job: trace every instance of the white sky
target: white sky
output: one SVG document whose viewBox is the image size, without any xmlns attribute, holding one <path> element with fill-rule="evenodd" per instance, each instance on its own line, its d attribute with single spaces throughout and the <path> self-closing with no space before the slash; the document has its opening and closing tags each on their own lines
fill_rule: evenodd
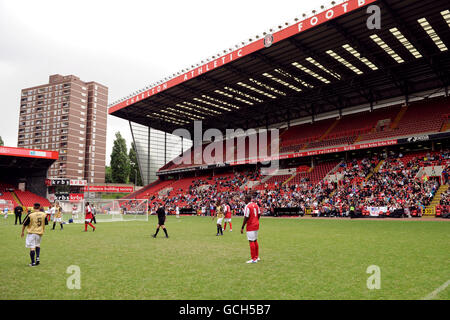
<svg viewBox="0 0 450 320">
<path fill-rule="evenodd" d="M 277 1 L 261 0 L 256 1 L 230 0 L 224 1 L 202 0 L 178 1 L 102 0 L 28 0 L 0 0 L 0 106 L 1 110 L 0 135 L 7 146 L 17 147 L 17 138 L 21 89 L 46 83 L 50 74 L 75 75 L 84 81 L 96 81 L 109 87 L 109 102 L 114 101 L 220 52 L 285 22 L 291 23 L 303 13 L 311 13 L 313 9 L 320 10 L 320 5 L 329 5 L 330 1 L 281 0 Z M 128 122 L 108 115 L 106 160 L 108 165 L 115 133 L 119 130 L 127 141 L 129 148 L 132 140 Z"/>
</svg>

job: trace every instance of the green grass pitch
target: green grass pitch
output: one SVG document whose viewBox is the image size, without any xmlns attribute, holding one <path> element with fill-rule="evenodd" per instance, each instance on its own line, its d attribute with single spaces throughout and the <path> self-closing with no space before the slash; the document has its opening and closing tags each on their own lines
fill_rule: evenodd
<svg viewBox="0 0 450 320">
<path fill-rule="evenodd" d="M 450 223 L 440 221 L 386 221 L 262 218 L 259 238 L 261 262 L 254 264 L 245 264 L 251 254 L 245 234 L 239 234 L 243 218 L 233 217 L 233 232 L 225 231 L 224 236 L 216 237 L 216 222 L 207 217 L 168 217 L 166 224 L 170 238 L 166 239 L 161 229 L 157 239 L 151 238 L 158 219 L 152 215 L 147 222 L 129 222 L 97 223 L 97 232 L 82 232 L 84 225 L 75 224 L 65 225 L 64 231 L 54 230 L 48 225 L 41 246 L 41 265 L 33 268 L 28 267 L 29 255 L 20 233 L 21 226 L 13 224 L 13 215 L 5 222 L 1 216 L 0 231 L 0 265 L 2 269 L 0 284 L 0 299 L 78 299 L 223 300 L 234 299 L 238 300 L 367 299 L 422 299 L 450 279 Z M 379 266 L 381 271 L 381 289 L 369 290 L 366 283 L 371 274 L 365 272 L 370 265 Z M 67 268 L 72 265 L 80 266 L 81 275 L 81 289 L 68 289 L 66 283 L 71 274 L 67 273 Z M 450 287 L 436 294 L 436 299 L 450 299 Z"/>
</svg>

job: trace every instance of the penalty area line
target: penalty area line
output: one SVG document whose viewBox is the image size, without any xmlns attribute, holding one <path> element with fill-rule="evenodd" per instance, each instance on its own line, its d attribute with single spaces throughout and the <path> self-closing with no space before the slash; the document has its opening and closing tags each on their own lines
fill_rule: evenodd
<svg viewBox="0 0 450 320">
<path fill-rule="evenodd" d="M 446 289 L 450 284 L 450 280 L 449 280 L 446 282 L 438 288 L 426 296 L 421 299 L 422 300 L 431 300 L 435 298 L 438 294 Z"/>
</svg>

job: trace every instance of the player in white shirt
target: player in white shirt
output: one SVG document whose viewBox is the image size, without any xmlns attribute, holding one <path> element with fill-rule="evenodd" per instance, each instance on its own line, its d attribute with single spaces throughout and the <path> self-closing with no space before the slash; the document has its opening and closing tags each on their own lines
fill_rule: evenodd
<svg viewBox="0 0 450 320">
<path fill-rule="evenodd" d="M 72 208 L 72 220 L 76 220 L 75 219 L 77 215 L 77 205 L 74 204 Z"/>
<path fill-rule="evenodd" d="M 53 204 L 49 209 L 50 219 L 50 221 L 54 221 L 54 218 L 56 210 L 55 205 L 57 204 Z"/>
<path fill-rule="evenodd" d="M 4 216 L 5 222 L 8 217 L 8 212 L 9 210 L 6 206 L 4 209 Z"/>
<path fill-rule="evenodd" d="M 178 219 L 179 218 L 180 210 L 178 206 L 176 206 L 176 218 Z"/>
</svg>

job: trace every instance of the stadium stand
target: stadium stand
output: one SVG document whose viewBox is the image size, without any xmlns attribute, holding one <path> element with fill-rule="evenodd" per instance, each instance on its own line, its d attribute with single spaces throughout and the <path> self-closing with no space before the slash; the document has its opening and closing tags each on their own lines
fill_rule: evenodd
<svg viewBox="0 0 450 320">
<path fill-rule="evenodd" d="M 367 111 L 343 116 L 339 119 L 327 119 L 311 123 L 296 125 L 284 130 L 280 135 L 280 154 L 297 152 L 303 150 L 350 145 L 360 142 L 428 133 L 437 133 L 450 129 L 448 111 L 450 107 L 450 98 L 436 98 L 412 103 L 407 107 L 396 105 L 377 109 L 371 112 Z M 176 165 L 171 161 L 160 169 L 159 171 L 186 168 L 194 165 L 184 163 Z M 228 151 L 224 142 L 223 151 L 223 160 L 233 152 L 233 159 L 238 159 L 236 147 Z M 247 138 L 245 146 L 245 157 L 249 157 L 249 143 Z M 191 163 L 194 163 L 193 149 L 191 149 Z M 205 144 L 202 147 L 203 153 L 209 144 Z M 274 178 L 273 182 L 284 179 Z"/>
<path fill-rule="evenodd" d="M 317 216 L 348 216 L 352 205 L 364 216 L 369 216 L 368 207 L 387 207 L 386 217 L 401 212 L 401 216 L 418 217 L 423 215 L 426 207 L 430 204 L 441 184 L 445 185 L 449 181 L 434 177 L 417 176 L 421 168 L 441 165 L 445 165 L 447 169 L 450 162 L 450 155 L 448 151 L 440 152 L 420 151 L 405 154 L 392 152 L 368 158 L 353 159 L 346 161 L 331 161 L 320 163 L 313 168 L 304 165 L 294 168 L 294 174 L 275 175 L 262 183 L 260 182 L 266 177 L 252 171 L 220 173 L 214 176 L 208 175 L 182 178 L 177 180 L 161 181 L 146 189 L 145 195 L 151 200 L 151 205 L 162 200 L 168 207 L 194 208 L 214 206 L 217 199 L 228 199 L 237 214 L 243 209 L 243 194 L 241 187 L 249 181 L 260 181 L 259 185 L 251 189 L 258 193 L 258 199 L 265 212 L 272 212 L 275 207 L 297 207 L 305 213 L 309 208 Z M 439 207 L 437 212 L 444 213 L 448 208 L 448 192 L 443 192 Z M 331 171 L 341 178 L 336 181 L 329 181 L 325 178 Z M 168 192 L 160 195 L 158 191 L 169 188 Z"/>
<path fill-rule="evenodd" d="M 0 199 L 5 200 L 11 201 L 12 202 L 14 207 L 16 207 L 18 204 L 13 196 L 14 188 L 12 185 L 4 183 L 0 183 Z"/>
<path fill-rule="evenodd" d="M 29 191 L 22 191 L 17 189 L 11 184 L 0 183 L 0 199 L 12 201 L 14 207 L 20 205 L 24 206 L 29 208 L 33 206 L 36 202 L 41 204 L 41 206 L 46 207 L 50 206 L 50 202 L 45 198 L 39 196 Z"/>
<path fill-rule="evenodd" d="M 28 207 L 33 207 L 34 203 L 39 203 L 44 207 L 48 207 L 50 206 L 50 202 L 45 198 L 44 198 L 32 193 L 33 192 L 27 191 L 15 190 L 14 192 L 23 206 Z"/>
<path fill-rule="evenodd" d="M 388 214 L 402 210 L 402 215 L 411 216 L 423 216 L 426 208 L 434 210 L 439 217 L 448 211 L 446 182 L 440 181 L 434 177 L 425 181 L 417 176 L 422 168 L 448 165 L 448 151 L 432 152 L 428 150 L 394 155 L 388 155 L 384 158 L 378 157 L 321 162 L 312 167 L 304 165 L 285 169 L 296 169 L 292 172 L 269 176 L 263 176 L 259 172 L 251 177 L 235 168 L 235 172 L 229 172 L 213 175 L 196 171 L 197 177 L 187 177 L 176 180 L 160 180 L 146 187 L 134 195 L 133 198 L 149 198 L 153 202 L 163 200 L 171 206 L 187 207 L 208 206 L 216 199 L 222 197 L 235 197 L 249 181 L 254 181 L 252 189 L 260 194 L 263 207 L 267 211 L 273 211 L 274 206 L 299 206 L 304 212 L 308 209 L 315 212 L 317 216 L 328 215 L 342 216 L 349 212 L 349 208 L 354 204 L 364 217 L 368 215 L 368 206 L 389 207 Z M 343 116 L 339 119 L 329 119 L 306 124 L 302 124 L 283 129 L 280 135 L 280 153 L 334 146 L 347 145 L 360 142 L 429 133 L 436 133 L 448 130 L 448 120 L 449 98 L 436 98 L 411 103 L 407 106 L 396 105 Z M 185 164 L 177 165 L 171 162 L 162 168 L 168 169 L 183 168 L 190 166 Z M 224 143 L 224 160 L 230 151 L 237 157 L 236 148 L 227 151 Z M 249 144 L 247 139 L 245 146 L 245 158 L 249 156 Z M 324 179 L 332 171 L 336 181 Z M 235 205 L 235 210 L 240 210 L 239 201 Z M 202 146 L 203 152 L 208 144 Z"/>
<path fill-rule="evenodd" d="M 450 109 L 450 99 L 446 98 L 438 98 L 428 101 L 413 102 L 407 108 L 401 119 L 392 127 L 387 127 L 385 130 L 372 132 L 362 135 L 361 141 L 375 140 L 393 137 L 399 137 L 423 133 L 436 133 L 441 131 L 448 120 L 445 114 Z"/>
<path fill-rule="evenodd" d="M 256 40 L 249 51 L 239 50 L 241 57 L 221 64 L 206 72 L 211 61 L 174 77 L 160 93 L 161 86 L 143 89 L 143 93 L 131 95 L 112 104 L 108 113 L 147 127 L 150 121 L 142 116 L 145 112 L 151 119 L 152 128 L 169 133 L 181 127 L 194 134 L 195 121 L 201 117 L 204 131 L 215 128 L 223 132 L 231 128 L 280 128 L 280 154 L 273 157 L 281 163 L 278 172 L 260 172 L 256 179 L 237 179 L 240 166 L 263 167 L 248 155 L 250 145 L 246 144 L 244 161 L 219 161 L 215 163 L 177 164 L 170 162 L 157 172 L 161 180 L 147 190 L 146 196 L 169 205 L 196 206 L 209 206 L 218 199 L 229 198 L 236 210 L 240 211 L 246 188 L 257 191 L 260 203 L 266 212 L 278 208 L 298 207 L 305 212 L 311 210 L 317 215 L 345 215 L 354 207 L 363 215 L 374 214 L 374 206 L 396 215 L 418 216 L 435 204 L 438 196 L 446 199 L 445 183 L 440 173 L 448 160 L 449 117 L 450 103 L 447 79 L 440 71 L 448 70 L 449 57 L 446 42 L 448 32 L 447 3 L 441 0 L 429 2 L 425 13 L 419 0 L 397 1 L 382 1 L 386 9 L 383 18 L 390 32 L 375 34 L 366 28 L 354 28 L 357 22 L 366 23 L 366 12 L 361 10 L 330 19 L 322 25 L 300 31 L 302 24 L 287 27 L 292 30 L 280 33 L 268 47 L 263 39 Z M 226 158 L 237 160 L 236 149 L 225 150 Z M 354 1 L 359 7 L 367 2 Z M 222 171 L 223 177 L 219 180 L 217 173 Z M 205 143 L 203 150 L 212 146 Z"/>
</svg>

